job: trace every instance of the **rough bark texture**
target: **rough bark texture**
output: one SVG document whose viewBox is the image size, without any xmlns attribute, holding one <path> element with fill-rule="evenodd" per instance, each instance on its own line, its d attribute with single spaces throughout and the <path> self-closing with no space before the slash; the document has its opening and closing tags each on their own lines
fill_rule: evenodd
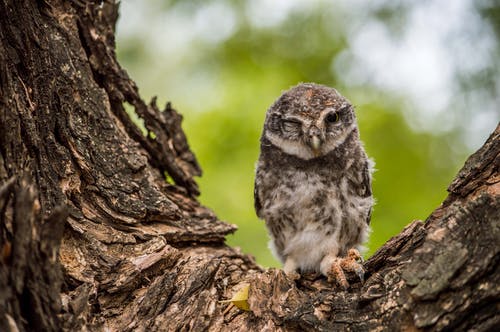
<svg viewBox="0 0 500 332">
<path fill-rule="evenodd" d="M 352 279 L 352 288 L 346 292 L 337 289 L 322 278 L 307 276 L 298 281 L 289 280 L 280 269 L 262 270 L 251 258 L 224 244 L 224 237 L 236 227 L 218 220 L 214 214 L 196 201 L 197 187 L 193 177 L 202 173 L 181 129 L 181 116 L 168 105 L 160 112 L 154 100 L 148 105 L 140 98 L 137 88 L 117 62 L 114 49 L 114 27 L 119 7 L 114 1 L 54 1 L 2 0 L 0 7 L 0 331 L 106 330 L 129 331 L 344 330 L 494 330 L 500 325 L 499 220 L 500 126 L 496 129 L 482 148 L 471 156 L 449 188 L 449 197 L 425 222 L 415 221 L 387 243 L 366 262 L 367 279 L 363 286 Z M 249 312 L 217 302 L 228 298 L 245 282 L 250 284 Z M 131 104 L 151 134 L 144 137 L 125 112 L 124 103 Z M 176 183 L 165 182 L 165 171 Z"/>
</svg>

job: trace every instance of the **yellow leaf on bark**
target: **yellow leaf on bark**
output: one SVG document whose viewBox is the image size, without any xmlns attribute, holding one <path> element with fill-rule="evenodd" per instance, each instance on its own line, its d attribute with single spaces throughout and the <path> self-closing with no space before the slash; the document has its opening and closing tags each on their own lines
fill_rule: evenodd
<svg viewBox="0 0 500 332">
<path fill-rule="evenodd" d="M 250 311 L 249 305 L 247 299 L 248 301 L 248 296 L 250 284 L 244 284 L 240 289 L 240 290 L 235 293 L 231 299 L 227 300 L 219 301 L 221 303 L 231 303 L 240 309 L 247 311 Z"/>
</svg>

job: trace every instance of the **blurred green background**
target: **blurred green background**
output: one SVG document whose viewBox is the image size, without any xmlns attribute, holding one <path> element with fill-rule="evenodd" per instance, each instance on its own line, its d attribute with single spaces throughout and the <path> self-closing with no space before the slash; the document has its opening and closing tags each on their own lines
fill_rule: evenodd
<svg viewBox="0 0 500 332">
<path fill-rule="evenodd" d="M 201 188 L 201 202 L 214 210 L 221 219 L 238 224 L 239 231 L 227 239 L 229 243 L 256 257 L 257 262 L 265 266 L 278 266 L 267 247 L 268 238 L 263 222 L 256 218 L 253 208 L 253 180 L 255 163 L 258 157 L 260 132 L 266 110 L 282 91 L 300 82 L 315 82 L 335 87 L 356 106 L 362 140 L 368 153 L 376 162 L 373 188 L 377 203 L 373 213 L 368 256 L 413 219 L 425 219 L 441 202 L 446 195 L 446 188 L 469 154 L 480 146 L 499 121 L 499 7 L 496 1 L 318 1 L 280 0 L 228 1 L 220 0 L 196 1 L 150 1 L 124 0 L 121 5 L 120 18 L 117 29 L 117 49 L 119 61 L 137 83 L 144 99 L 157 95 L 161 104 L 169 100 L 184 117 L 184 129 L 204 172 L 198 181 Z"/>
</svg>

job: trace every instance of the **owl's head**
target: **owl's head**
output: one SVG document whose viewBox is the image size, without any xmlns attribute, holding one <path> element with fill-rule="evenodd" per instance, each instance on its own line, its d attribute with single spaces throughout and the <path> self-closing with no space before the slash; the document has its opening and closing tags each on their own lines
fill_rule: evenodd
<svg viewBox="0 0 500 332">
<path fill-rule="evenodd" d="M 283 93 L 280 97 L 269 109 L 266 116 L 263 135 L 274 145 L 286 153 L 307 160 L 326 155 L 344 142 L 347 137 L 356 129 L 356 121 L 352 105 L 334 89 L 313 83 L 302 83 Z"/>
</svg>

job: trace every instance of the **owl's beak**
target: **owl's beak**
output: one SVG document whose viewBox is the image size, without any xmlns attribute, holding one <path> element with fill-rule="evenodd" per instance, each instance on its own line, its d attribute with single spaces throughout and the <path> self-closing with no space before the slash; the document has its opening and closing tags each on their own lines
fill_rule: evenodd
<svg viewBox="0 0 500 332">
<path fill-rule="evenodd" d="M 321 131 L 315 126 L 313 126 L 309 131 L 309 143 L 312 149 L 315 156 L 319 156 L 320 154 L 320 149 L 322 144 L 321 135 Z"/>
<path fill-rule="evenodd" d="M 311 137 L 311 146 L 314 151 L 319 151 L 321 145 L 321 141 L 319 137 L 315 135 Z"/>
</svg>

